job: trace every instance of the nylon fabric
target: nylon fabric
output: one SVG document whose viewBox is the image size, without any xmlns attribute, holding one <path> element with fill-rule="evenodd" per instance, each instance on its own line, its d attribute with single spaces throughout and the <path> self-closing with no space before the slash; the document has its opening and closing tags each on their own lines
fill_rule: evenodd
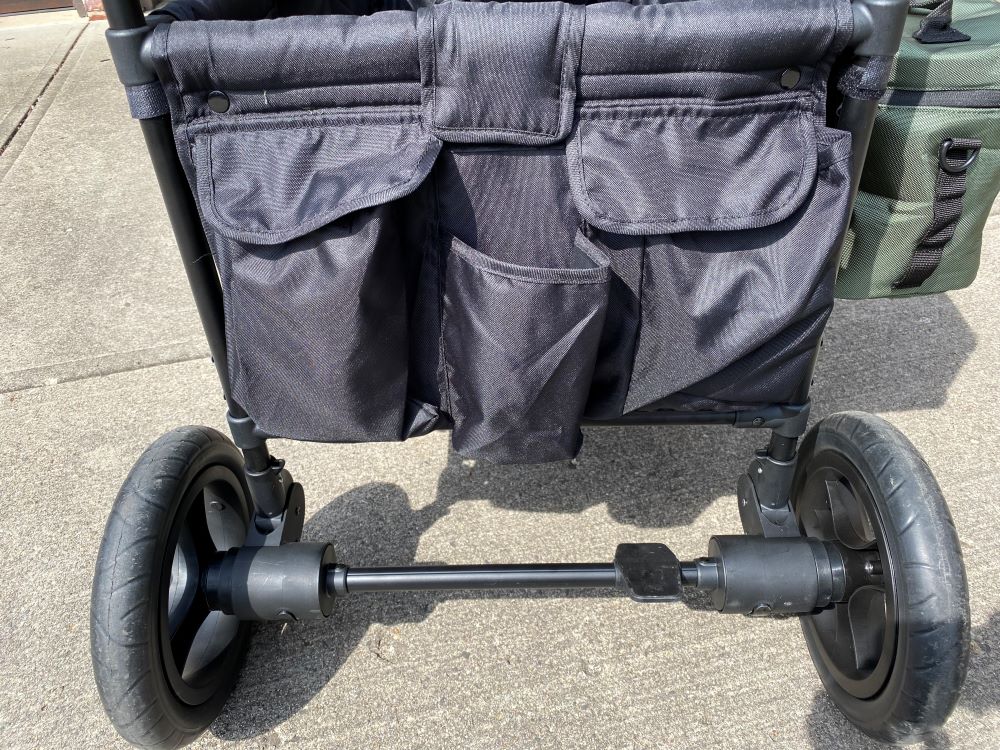
<svg viewBox="0 0 1000 750">
<path fill-rule="evenodd" d="M 921 22 L 919 28 L 912 34 L 913 38 L 924 44 L 933 44 L 970 41 L 971 37 L 951 27 L 952 19 L 952 0 L 944 0 L 927 15 Z"/>
<path fill-rule="evenodd" d="M 885 56 L 874 56 L 868 59 L 864 66 L 856 65 L 851 65 L 838 82 L 838 88 L 842 93 L 851 98 L 863 100 L 878 100 L 883 96 L 886 90 L 891 68 L 892 59 Z"/>
<path fill-rule="evenodd" d="M 403 423 L 407 401 L 407 303 L 402 248 L 395 208 L 389 203 L 277 245 L 257 245 L 214 237 L 213 247 L 218 251 L 226 307 L 227 343 L 234 399 L 250 406 L 255 423 L 270 435 L 292 435 L 299 439 L 345 442 L 401 440 L 409 426 Z"/>
<path fill-rule="evenodd" d="M 815 177 L 817 151 L 809 97 L 783 95 L 769 100 L 710 106 L 700 103 L 587 105 L 581 108 L 576 132 L 567 149 L 573 194 L 582 213 L 589 223 L 606 231 L 627 234 L 648 234 L 702 230 L 731 230 L 764 226 L 787 217 L 801 204 Z"/>
<path fill-rule="evenodd" d="M 850 137 L 843 133 L 832 133 L 820 156 L 822 166 L 810 200 L 785 221 L 742 232 L 693 232 L 648 239 L 643 260 L 642 291 L 642 322 L 625 411 L 631 411 L 654 403 L 664 394 L 682 391 L 732 364 L 799 320 L 830 309 L 835 268 L 824 254 L 789 252 L 790 248 L 835 246 L 847 215 L 848 203 L 845 188 L 849 181 Z"/>
<path fill-rule="evenodd" d="M 606 312 L 609 261 L 581 235 L 568 252 L 566 267 L 548 268 L 515 265 L 489 257 L 454 239 L 448 254 L 444 306 L 444 347 L 452 415 L 454 422 L 453 443 L 457 452 L 503 463 L 513 454 L 526 464 L 574 458 L 582 443 L 581 422 Z"/>
<path fill-rule="evenodd" d="M 444 141 L 466 143 L 552 144 L 566 137 L 572 125 L 583 23 L 583 8 L 557 2 L 468 4 L 452 2 L 423 9 L 417 14 L 425 119 L 434 135 Z"/>
<path fill-rule="evenodd" d="M 153 31 L 153 55 L 168 101 L 178 149 L 221 273 L 233 396 L 267 434 L 321 441 L 401 440 L 450 423 L 458 453 L 501 463 L 565 460 L 577 454 L 583 416 L 610 419 L 638 410 L 709 410 L 751 408 L 795 399 L 831 309 L 835 252 L 846 218 L 851 146 L 848 134 L 825 127 L 830 68 L 851 34 L 848 0 L 706 0 L 633 6 L 622 3 L 570 4 L 414 3 L 414 12 L 394 2 L 264 3 L 252 14 L 221 1 L 185 0 L 165 10 L 179 18 L 227 19 L 165 23 Z M 222 94 L 229 104 L 223 113 L 208 104 Z"/>
</svg>

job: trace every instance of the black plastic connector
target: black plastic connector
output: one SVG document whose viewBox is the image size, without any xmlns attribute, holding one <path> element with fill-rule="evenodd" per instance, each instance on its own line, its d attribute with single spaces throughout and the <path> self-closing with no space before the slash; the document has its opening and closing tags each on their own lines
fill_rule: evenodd
<svg viewBox="0 0 1000 750">
<path fill-rule="evenodd" d="M 155 70 L 143 59 L 142 46 L 152 27 L 142 26 L 142 27 L 119 29 L 109 29 L 106 33 L 106 37 L 112 58 L 120 81 L 126 86 L 136 86 L 151 83 L 158 80 Z"/>
</svg>

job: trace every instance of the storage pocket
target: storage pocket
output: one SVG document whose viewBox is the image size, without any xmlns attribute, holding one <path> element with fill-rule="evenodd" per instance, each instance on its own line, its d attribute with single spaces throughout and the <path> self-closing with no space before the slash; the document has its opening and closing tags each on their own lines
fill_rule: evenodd
<svg viewBox="0 0 1000 750">
<path fill-rule="evenodd" d="M 979 266 L 983 229 L 1000 186 L 1000 119 L 996 108 L 947 106 L 879 105 L 849 234 L 843 250 L 835 294 L 841 298 L 858 299 L 923 295 L 963 288 L 974 281 Z M 950 227 L 943 232 L 937 231 L 935 209 L 942 143 L 948 139 L 973 139 L 982 143 L 974 162 L 963 172 L 964 194 L 956 202 L 954 179 L 942 190 L 938 220 Z M 931 246 L 945 239 L 936 268 L 921 284 L 897 287 L 909 267 L 915 250 L 923 244 L 926 235 Z M 923 92 L 923 100 L 946 97 L 959 102 L 981 92 Z"/>
<path fill-rule="evenodd" d="M 583 104 L 577 127 L 567 149 L 574 200 L 583 218 L 605 233 L 637 236 L 640 241 L 639 321 L 628 388 L 621 408 L 625 413 L 653 407 L 678 394 L 696 393 L 692 403 L 735 402 L 746 396 L 776 404 L 792 397 L 809 361 L 801 352 L 817 341 L 833 301 L 834 257 L 848 215 L 850 134 L 817 125 L 816 100 L 811 92 L 794 91 L 752 100 L 726 101 L 669 100 Z M 751 394 L 743 380 L 758 380 Z M 592 413 L 606 412 L 595 404 Z"/>
<path fill-rule="evenodd" d="M 417 188 L 430 170 L 440 144 L 422 133 L 415 109 L 387 108 L 376 112 L 237 119 L 202 124 L 193 137 L 199 204 L 220 269 L 225 307 L 229 370 L 233 396 L 262 430 L 272 435 L 323 442 L 401 440 L 407 431 L 409 286 L 413 263 L 406 253 L 421 253 L 421 238 L 407 235 L 417 223 L 405 220 L 398 199 Z"/>
<path fill-rule="evenodd" d="M 573 458 L 582 444 L 579 426 L 586 402 L 607 307 L 609 260 L 580 232 L 560 267 L 541 268 L 512 264 L 483 254 L 457 239 L 451 238 L 447 261 L 444 307 L 444 345 L 448 394 L 454 425 L 453 444 L 459 454 L 500 463 L 534 463 Z"/>
<path fill-rule="evenodd" d="M 641 287 L 642 319 L 625 411 L 635 410 L 687 389 L 723 401 L 757 401 L 780 403 L 792 397 L 805 372 L 809 357 L 798 356 L 811 345 L 816 345 L 833 301 L 834 255 L 847 215 L 849 187 L 850 134 L 823 128 L 820 134 L 817 174 L 806 199 L 788 218 L 768 226 L 738 231 L 687 232 L 647 237 Z M 711 378 L 711 390 L 695 387 Z M 785 368 L 784 363 L 794 359 L 799 365 Z"/>
</svg>

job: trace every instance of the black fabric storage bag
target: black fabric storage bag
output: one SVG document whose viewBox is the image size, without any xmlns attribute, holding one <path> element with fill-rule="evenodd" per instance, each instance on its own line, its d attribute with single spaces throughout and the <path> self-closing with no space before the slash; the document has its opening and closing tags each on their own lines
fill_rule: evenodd
<svg viewBox="0 0 1000 750">
<path fill-rule="evenodd" d="M 451 416 L 459 452 L 504 462 L 565 459 L 578 449 L 580 414 L 606 418 L 646 409 L 732 409 L 793 399 L 832 304 L 829 267 L 836 248 L 828 240 L 843 223 L 847 137 L 824 128 L 830 63 L 851 33 L 847 0 L 763 0 L 751 7 L 704 0 L 643 6 L 609 3 L 573 8 L 555 3 L 447 5 L 361 17 L 317 16 L 250 22 L 180 23 L 154 31 L 154 54 L 170 105 L 181 160 L 193 185 L 223 278 L 234 394 L 266 431 L 283 436 L 334 441 L 404 438 Z M 595 274 L 582 284 L 577 271 Z"/>
<path fill-rule="evenodd" d="M 396 219 L 391 205 L 361 211 L 300 238 L 277 245 L 226 242 L 223 257 L 230 371 L 234 396 L 266 433 L 315 440 L 360 441 L 401 440 L 407 389 L 407 320 L 403 265 Z"/>
<path fill-rule="evenodd" d="M 573 247 L 567 249 L 563 268 L 543 268 L 517 265 L 485 255 L 453 237 L 448 250 L 444 302 L 444 351 L 450 410 L 455 423 L 452 443 L 459 454 L 506 464 L 514 458 L 521 462 L 544 462 L 575 457 L 583 440 L 579 429 L 597 353 L 607 305 L 609 265 L 603 254 L 580 232 Z"/>
</svg>

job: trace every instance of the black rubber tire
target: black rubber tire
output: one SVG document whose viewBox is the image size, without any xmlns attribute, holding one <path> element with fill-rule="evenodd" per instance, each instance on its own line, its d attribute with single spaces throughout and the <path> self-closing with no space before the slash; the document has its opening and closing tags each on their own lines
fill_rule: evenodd
<svg viewBox="0 0 1000 750">
<path fill-rule="evenodd" d="M 185 490 L 205 470 L 223 466 L 234 474 L 242 489 L 242 511 L 249 520 L 249 505 L 240 452 L 227 437 L 210 428 L 186 426 L 161 436 L 144 452 L 127 477 L 113 505 L 97 560 L 91 602 L 91 652 L 97 688 L 108 716 L 121 736 L 134 745 L 152 748 L 178 748 L 199 736 L 220 712 L 236 680 L 249 637 L 249 624 L 243 624 L 226 652 L 226 674 L 211 696 L 194 706 L 178 698 L 165 673 L 160 623 L 164 565 L 169 565 L 174 553 L 168 542 Z"/>
<path fill-rule="evenodd" d="M 893 571 L 891 582 L 897 615 L 895 655 L 889 672 L 880 690 L 869 698 L 860 699 L 843 688 L 826 668 L 804 616 L 803 625 L 809 650 L 828 694 L 848 719 L 870 737 L 886 743 L 901 744 L 916 742 L 944 724 L 955 706 L 967 671 L 970 641 L 970 622 L 967 582 L 957 533 L 940 489 L 924 459 L 904 435 L 880 417 L 860 412 L 845 412 L 828 416 L 813 427 L 802 442 L 792 500 L 797 502 L 803 483 L 824 452 L 834 452 L 854 466 L 865 480 L 879 515 Z"/>
</svg>

